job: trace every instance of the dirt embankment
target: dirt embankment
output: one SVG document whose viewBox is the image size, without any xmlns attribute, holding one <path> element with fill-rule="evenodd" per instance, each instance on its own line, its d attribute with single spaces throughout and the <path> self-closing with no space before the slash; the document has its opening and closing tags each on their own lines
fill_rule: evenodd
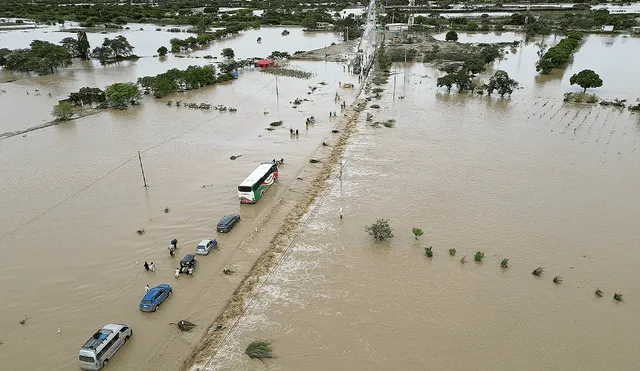
<svg viewBox="0 0 640 371">
<path fill-rule="evenodd" d="M 344 111 L 341 119 L 334 129 L 331 135 L 317 151 L 313 158 L 320 162 L 311 163 L 302 170 L 296 182 L 284 196 L 280 202 L 285 204 L 273 208 L 265 218 L 267 224 L 273 224 L 278 223 L 279 227 L 268 243 L 267 247 L 258 258 L 234 292 L 224 308 L 206 332 L 196 348 L 183 364 L 182 370 L 202 370 L 216 353 L 219 347 L 247 308 L 247 304 L 255 290 L 266 274 L 277 264 L 282 255 L 292 243 L 300 226 L 304 221 L 304 216 L 316 199 L 328 186 L 326 181 L 341 158 L 348 139 L 355 127 L 360 110 L 358 105 L 366 101 L 358 98 L 353 104 Z M 257 244 L 267 236 L 250 236 L 246 241 L 252 244 Z M 271 229 L 265 225 L 259 229 Z"/>
<path fill-rule="evenodd" d="M 56 125 L 61 124 L 67 122 L 71 122 L 76 119 L 85 117 L 103 112 L 105 110 L 97 109 L 83 109 L 75 112 L 75 116 L 71 119 L 67 121 L 60 121 L 54 120 L 46 122 L 42 124 L 30 127 L 26 129 L 15 131 L 0 133 L 0 140 L 6 139 L 15 136 L 42 129 L 47 127 Z"/>
<path fill-rule="evenodd" d="M 350 41 L 328 46 L 328 47 L 318 49 L 306 52 L 293 54 L 291 58 L 293 60 L 303 60 L 330 61 L 339 62 L 348 61 L 349 54 L 355 53 L 360 39 L 356 39 Z"/>
</svg>

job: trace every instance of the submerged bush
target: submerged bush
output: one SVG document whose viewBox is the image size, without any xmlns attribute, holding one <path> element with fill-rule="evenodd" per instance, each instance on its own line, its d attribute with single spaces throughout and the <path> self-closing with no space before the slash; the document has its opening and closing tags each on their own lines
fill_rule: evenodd
<svg viewBox="0 0 640 371">
<path fill-rule="evenodd" d="M 558 284 L 562 283 L 563 280 L 561 276 L 555 276 L 553 280 L 554 283 Z"/>
<path fill-rule="evenodd" d="M 450 255 L 451 256 L 455 256 L 456 254 L 456 249 L 454 248 L 452 248 L 448 250 Z"/>
<path fill-rule="evenodd" d="M 412 232 L 414 235 L 416 240 L 421 236 L 423 235 L 423 231 L 419 228 L 418 227 L 414 227 L 413 229 L 412 227 Z"/>
<path fill-rule="evenodd" d="M 482 261 L 484 257 L 484 253 L 481 251 L 477 251 L 474 256 L 474 260 L 478 262 L 480 262 Z"/>
<path fill-rule="evenodd" d="M 269 342 L 265 341 L 254 341 L 249 344 L 245 351 L 246 354 L 251 358 L 263 359 L 268 358 L 273 358 L 272 351 L 271 347 Z"/>
<path fill-rule="evenodd" d="M 501 263 L 501 267 L 504 268 L 509 268 L 508 265 L 509 258 L 508 260 L 508 258 L 504 258 Z"/>
<path fill-rule="evenodd" d="M 536 276 L 540 276 L 543 273 L 544 269 L 543 267 L 539 267 L 535 269 L 534 269 L 532 273 L 532 274 Z"/>
<path fill-rule="evenodd" d="M 614 293 L 614 298 L 617 302 L 618 301 L 622 302 L 623 300 L 623 294 L 621 293 Z"/>
<path fill-rule="evenodd" d="M 460 259 L 460 263 L 465 264 L 466 262 L 466 255 L 464 256 Z"/>
<path fill-rule="evenodd" d="M 432 247 L 431 246 L 429 247 L 425 247 L 425 253 L 427 257 L 433 257 Z"/>
<path fill-rule="evenodd" d="M 373 236 L 376 241 L 382 241 L 393 237 L 392 229 L 389 224 L 389 219 L 377 219 L 376 222 L 369 226 L 366 226 L 365 229 L 371 236 Z"/>
<path fill-rule="evenodd" d="M 596 289 L 595 294 L 598 297 L 603 297 L 603 291 L 599 289 Z"/>
</svg>

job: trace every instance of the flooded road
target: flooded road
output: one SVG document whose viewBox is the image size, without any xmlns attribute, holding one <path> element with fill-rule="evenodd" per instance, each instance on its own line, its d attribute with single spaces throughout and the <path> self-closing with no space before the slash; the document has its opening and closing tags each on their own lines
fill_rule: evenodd
<svg viewBox="0 0 640 371">
<path fill-rule="evenodd" d="M 334 98 L 339 81 L 357 83 L 357 77 L 343 75 L 343 65 L 301 61 L 290 66 L 315 73 L 309 81 L 279 76 L 279 100 L 273 76 L 256 71 L 242 71 L 237 81 L 179 95 L 179 99 L 237 107 L 238 112 L 203 111 L 166 106 L 165 101 L 145 98 L 140 106 L 124 111 L 110 111 L 0 141 L 2 211 L 0 215 L 0 265 L 5 283 L 1 288 L 0 359 L 3 370 L 76 370 L 78 350 L 91 334 L 106 323 L 121 322 L 131 325 L 135 333 L 130 343 L 110 362 L 110 370 L 176 370 L 200 336 L 195 330 L 189 344 L 167 323 L 186 318 L 205 329 L 226 301 L 241 277 L 221 275 L 222 268 L 231 267 L 240 273 L 251 265 L 251 251 L 238 248 L 243 240 L 262 223 L 335 124 L 326 111 L 340 109 Z M 77 65 L 54 76 L 19 80 L 5 85 L 7 93 L 1 97 L 3 131 L 33 125 L 29 115 L 37 116 L 51 110 L 46 91 L 60 91 L 61 95 L 85 85 L 102 86 L 115 81 L 133 81 L 139 75 L 163 72 L 159 61 L 145 58 L 135 63 L 105 68 Z M 236 186 L 261 162 L 283 157 L 286 162 L 279 181 L 257 205 L 239 206 Z M 201 259 L 193 277 L 174 279 L 173 270 L 182 255 L 193 252 L 200 239 L 217 237 L 221 249 Z M 142 313 L 137 309 L 146 284 L 153 286 L 162 283 L 173 284 L 174 294 L 157 313 Z M 225 213 L 240 212 L 243 221 L 229 235 L 215 235 L 215 224 Z M 42 96 L 31 95 L 5 103 L 6 98 L 18 85 L 40 90 Z M 143 187 L 136 151 L 141 150 L 149 189 Z M 172 237 L 179 240 L 178 256 L 170 259 L 167 248 Z M 200 60 L 172 59 L 169 66 L 183 68 Z M 283 120 L 285 125 L 272 132 L 265 130 L 271 121 Z M 147 274 L 141 264 L 153 261 L 158 271 Z M 316 124 L 305 130 L 305 117 L 316 116 Z M 340 89 L 343 99 L 353 99 L 354 90 Z M 290 103 L 296 98 L 309 99 L 295 109 Z M 291 139 L 288 128 L 298 129 L 301 135 Z M 233 162 L 229 158 L 233 155 L 243 155 Z M 145 229 L 146 234 L 138 236 L 138 229 Z M 25 326 L 17 323 L 28 316 Z M 309 86 L 318 88 L 311 95 Z"/>
<path fill-rule="evenodd" d="M 622 68 L 605 59 L 593 60 L 592 53 L 603 55 L 608 43 L 633 41 L 589 36 L 570 67 L 540 82 L 526 57 L 517 54 L 497 64 L 521 81 L 523 88 L 507 99 L 448 94 L 434 87 L 439 72 L 421 65 L 397 66 L 396 93 L 406 98 L 392 101 L 393 78 L 386 84 L 379 110 L 368 109 L 376 121 L 395 119 L 395 128 L 372 128 L 362 117 L 344 155 L 343 195 L 344 219 L 338 218 L 341 204 L 337 169 L 291 245 L 283 252 L 279 265 L 266 276 L 216 355 L 209 360 L 206 370 L 263 370 L 266 365 L 243 354 L 247 345 L 253 340 L 270 340 L 276 358 L 264 361 L 269 370 L 324 370 L 328 369 L 373 370 L 405 369 L 462 370 L 628 370 L 638 368 L 640 352 L 635 345 L 639 335 L 640 285 L 637 280 L 640 234 L 635 226 L 639 207 L 640 118 L 629 111 L 589 105 L 568 105 L 562 103 L 562 93 L 571 89 L 567 80 L 571 71 L 588 64 L 602 76 L 606 84 L 593 92 L 626 96 L 639 82 L 631 79 L 623 85 L 610 86 L 606 82 L 623 78 Z M 363 228 L 378 218 L 389 218 L 396 236 L 387 243 L 375 243 Z M 410 228 L 421 227 L 426 233 L 415 241 Z M 482 263 L 473 262 L 473 254 L 480 249 L 486 256 Z M 533 268 L 545 267 L 542 278 L 531 275 Z M 624 292 L 624 303 L 613 301 L 614 292 Z M 423 247 L 433 246 L 434 258 L 426 258 Z M 500 269 L 501 259 L 509 258 L 509 269 Z M 557 274 L 565 280 L 558 286 L 551 281 Z M 605 292 L 602 299 L 593 295 L 597 287 Z M 449 248 L 457 248 L 456 257 L 449 256 Z M 466 255 L 466 265 L 458 260 Z"/>
<path fill-rule="evenodd" d="M 335 174 L 280 264 L 267 276 L 207 369 L 226 370 L 265 369 L 260 361 L 249 361 L 243 352 L 250 340 L 272 339 L 276 359 L 267 361 L 268 368 L 285 370 L 364 369 L 534 369 L 635 370 L 640 354 L 636 347 L 640 290 L 636 272 L 640 258 L 635 217 L 640 206 L 638 164 L 640 120 L 627 110 L 562 103 L 562 92 L 580 89 L 567 85 L 570 74 L 588 66 L 598 72 L 606 85 L 593 91 L 604 97 L 635 98 L 640 77 L 598 55 L 618 56 L 640 50 L 637 38 L 589 36 L 568 67 L 542 79 L 534 74 L 536 44 L 523 45 L 493 68 L 506 69 L 524 87 L 505 99 L 447 94 L 434 86 L 440 72 L 422 65 L 398 66 L 394 89 L 406 99 L 392 101 L 394 78 L 386 85 L 373 120 L 397 119 L 394 128 L 367 126 L 363 114 L 344 156 L 344 220 L 339 220 L 340 193 Z M 292 205 L 306 190 L 293 186 L 338 120 L 327 118 L 327 110 L 340 111 L 334 97 L 339 81 L 357 83 L 357 77 L 344 75 L 341 64 L 297 61 L 291 65 L 315 73 L 310 81 L 279 77 L 279 100 L 275 96 L 275 77 L 255 71 L 244 71 L 231 83 L 187 93 L 181 100 L 236 106 L 238 113 L 181 109 L 146 97 L 141 106 L 125 111 L 110 111 L 0 141 L 1 199 L 0 228 L 0 267 L 3 272 L 0 362 L 6 370 L 75 370 L 78 349 L 96 329 L 111 321 L 131 324 L 136 334 L 108 366 L 114 370 L 178 370 L 243 277 L 221 275 L 223 267 L 246 272 L 265 243 L 251 238 L 275 233 L 272 211 Z M 133 64 L 101 68 L 95 74 L 77 64 L 56 76 L 26 79 L 2 86 L 69 92 L 66 88 L 105 84 L 163 71 L 159 60 L 145 58 Z M 257 205 L 238 205 L 236 187 L 262 160 L 285 158 L 280 180 Z M 33 103 L 48 96 L 17 96 L 9 103 L 0 95 L 2 131 L 29 126 L 48 111 Z M 172 278 L 177 261 L 202 239 L 216 236 L 222 248 L 201 259 L 193 277 Z M 141 313 L 137 307 L 147 285 L 173 284 L 174 294 L 157 313 Z M 377 217 L 389 218 L 397 236 L 388 243 L 374 244 L 363 228 Z M 228 235 L 213 234 L 218 218 L 229 212 L 240 212 L 243 221 Z M 186 318 L 200 327 L 184 335 L 167 323 Z M 468 261 L 477 249 L 486 252 L 485 262 L 460 265 L 459 258 L 466 254 Z M 141 150 L 149 188 L 143 188 L 136 151 Z M 169 258 L 166 246 L 173 237 L 179 240 L 178 258 Z M 154 274 L 143 271 L 143 261 L 153 261 L 158 268 Z M 353 102 L 355 90 L 339 89 L 344 101 Z M 275 120 L 284 120 L 283 127 L 271 132 L 264 130 Z M 417 225 L 426 233 L 416 242 L 410 230 Z M 547 268 L 541 279 L 530 274 L 537 265 Z M 436 256 L 427 260 L 422 247 L 432 245 Z M 625 303 L 613 302 L 613 291 L 625 293 Z M 315 115 L 316 125 L 305 130 L 304 118 Z M 194 64 L 203 59 L 174 59 L 170 63 Z M 296 98 L 310 99 L 295 109 L 288 103 Z M 510 258 L 510 270 L 499 269 L 502 257 Z M 551 281 L 554 275 L 564 276 L 564 283 L 556 287 Z M 298 138 L 290 138 L 288 127 L 301 130 Z M 603 299 L 592 295 L 597 287 L 606 292 Z M 450 247 L 457 247 L 457 257 L 448 257 Z"/>
</svg>

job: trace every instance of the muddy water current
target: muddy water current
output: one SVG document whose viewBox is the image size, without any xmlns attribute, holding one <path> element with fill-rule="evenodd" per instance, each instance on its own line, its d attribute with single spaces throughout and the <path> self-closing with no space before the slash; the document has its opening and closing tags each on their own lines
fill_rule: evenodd
<svg viewBox="0 0 640 371">
<path fill-rule="evenodd" d="M 236 81 L 159 100 L 146 97 L 140 106 L 124 111 L 108 111 L 0 141 L 0 210 L 0 267 L 5 284 L 0 289 L 0 362 L 2 370 L 77 370 L 77 351 L 93 332 L 106 323 L 128 323 L 135 331 L 130 343 L 110 361 L 110 370 L 177 370 L 200 336 L 197 329 L 186 342 L 169 323 L 188 318 L 203 330 L 214 319 L 241 277 L 221 275 L 224 266 L 240 271 L 253 264 L 239 246 L 284 193 L 336 123 L 327 112 L 340 110 L 333 98 L 337 89 L 346 101 L 354 100 L 354 89 L 338 89 L 338 81 L 357 83 L 357 77 L 344 74 L 342 65 L 308 61 L 291 66 L 315 73 L 309 81 L 279 76 L 278 98 L 274 76 L 244 69 Z M 202 59 L 170 58 L 165 62 L 145 57 L 138 62 L 106 67 L 78 63 L 54 76 L 31 78 L 3 73 L 3 77 L 19 78 L 16 82 L 0 84 L 7 92 L 0 95 L 2 131 L 24 129 L 46 120 L 56 95 L 63 96 L 82 86 L 103 86 L 118 81 L 134 81 L 136 77 L 207 62 Z M 261 162 L 284 157 L 280 180 L 257 205 L 239 206 L 236 186 Z M 193 253 L 200 239 L 217 237 L 221 249 L 201 259 L 193 277 L 174 279 L 173 272 L 182 254 Z M 153 285 L 170 282 L 175 292 L 156 313 L 142 313 L 137 309 L 146 284 Z M 318 44 L 294 39 L 306 37 L 292 30 L 288 44 L 262 42 L 271 50 L 293 50 L 318 47 L 337 39 L 330 33 Z M 235 113 L 168 107 L 164 102 L 169 99 L 220 104 L 239 109 Z M 240 212 L 243 221 L 228 235 L 215 235 L 215 224 L 225 213 Z M 136 151 L 141 150 L 148 188 L 143 188 Z M 179 240 L 178 256 L 170 259 L 167 248 L 172 237 Z M 154 261 L 158 271 L 149 274 L 141 267 L 145 261 Z M 271 121 L 284 120 L 284 126 L 267 132 Z M 316 116 L 316 124 L 305 128 L 305 117 Z M 309 99 L 294 109 L 290 103 L 296 98 Z M 292 139 L 288 128 L 299 129 L 300 135 Z M 230 156 L 242 155 L 232 162 Z M 311 95 L 309 86 L 317 88 Z M 144 228 L 145 235 L 135 233 Z M 25 325 L 18 323 L 27 316 Z"/>
<path fill-rule="evenodd" d="M 434 87 L 440 72 L 422 65 L 394 66 L 399 74 L 389 79 L 378 102 L 380 109 L 367 109 L 375 121 L 396 120 L 394 128 L 371 127 L 362 114 L 345 152 L 342 191 L 336 170 L 292 243 L 249 300 L 245 315 L 234 323 L 219 351 L 208 360 L 205 370 L 391 370 L 606 370 L 633 370 L 640 366 L 639 335 L 640 286 L 638 276 L 640 234 L 636 228 L 640 180 L 640 118 L 626 110 L 590 105 L 564 104 L 561 93 L 577 89 L 568 85 L 568 76 L 587 66 L 599 72 L 606 84 L 593 92 L 603 96 L 636 99 L 639 74 L 624 73 L 636 67 L 619 65 L 619 53 L 633 54 L 639 50 L 638 39 L 589 36 L 566 70 L 541 78 L 534 75 L 535 47 L 527 44 L 493 67 L 506 70 L 523 85 L 510 99 L 449 94 Z M 377 217 L 389 218 L 396 237 L 376 244 L 363 228 Z M 251 340 L 270 340 L 276 358 L 262 363 L 243 354 Z M 426 233 L 416 241 L 410 228 L 421 227 Z M 480 249 L 486 255 L 481 263 L 474 262 L 473 254 Z M 538 266 L 546 268 L 540 278 L 530 274 Z M 625 302 L 615 302 L 613 292 L 623 292 Z M 426 258 L 424 247 L 433 246 L 434 258 Z M 509 269 L 500 268 L 501 259 L 509 258 Z M 564 277 L 561 285 L 551 282 L 556 275 Z M 600 299 L 594 293 L 598 287 L 605 295 Z M 458 251 L 454 258 L 448 254 L 451 247 Z M 338 216 L 342 205 L 345 219 Z"/>
</svg>

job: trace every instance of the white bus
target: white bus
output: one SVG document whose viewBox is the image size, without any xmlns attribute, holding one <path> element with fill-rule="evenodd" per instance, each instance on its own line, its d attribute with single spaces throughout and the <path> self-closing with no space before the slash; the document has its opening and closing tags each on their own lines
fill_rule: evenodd
<svg viewBox="0 0 640 371">
<path fill-rule="evenodd" d="M 238 192 L 240 203 L 256 203 L 270 186 L 273 185 L 278 178 L 278 168 L 276 164 L 272 162 L 260 164 L 238 187 Z"/>
<path fill-rule="evenodd" d="M 81 370 L 98 370 L 102 369 L 120 348 L 132 335 L 132 330 L 127 324 L 108 324 L 99 330 L 84 344 L 79 353 L 79 362 Z"/>
</svg>

